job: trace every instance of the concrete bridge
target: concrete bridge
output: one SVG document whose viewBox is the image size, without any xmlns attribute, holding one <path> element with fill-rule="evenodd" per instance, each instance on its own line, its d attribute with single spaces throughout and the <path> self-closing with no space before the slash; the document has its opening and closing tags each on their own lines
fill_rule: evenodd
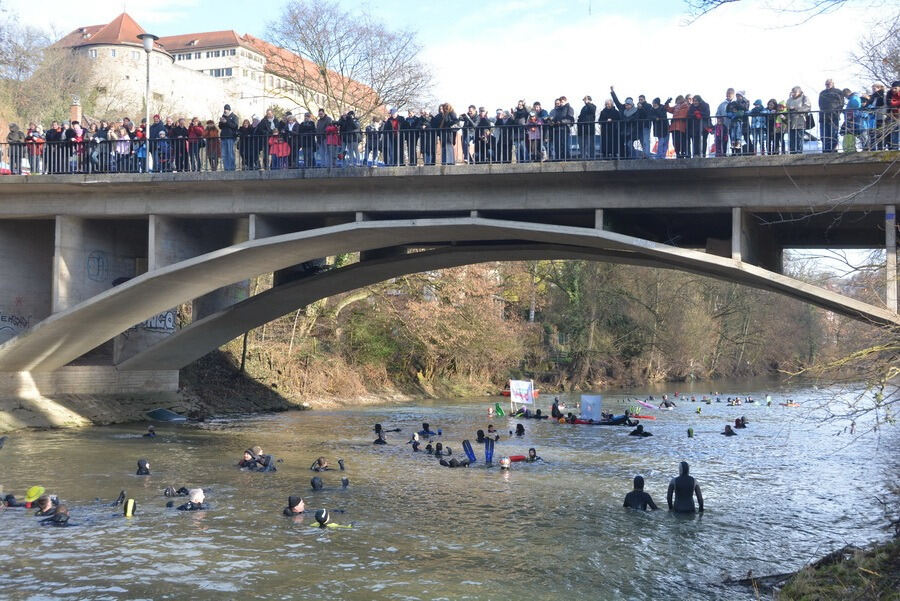
<svg viewBox="0 0 900 601">
<path fill-rule="evenodd" d="M 895 206 L 900 196 L 900 172 L 894 152 L 659 161 L 595 162 L 219 173 L 23 176 L 0 179 L 0 395 L 113 394 L 177 388 L 177 370 L 244 332 L 320 298 L 404 274 L 484 261 L 575 258 L 675 269 L 732 281 L 797 298 L 837 313 L 883 325 L 898 325 Z M 782 254 L 785 248 L 888 248 L 885 302 L 877 307 L 782 275 Z M 343 252 L 361 252 L 359 264 L 317 274 L 302 273 L 299 264 Z M 247 279 L 274 271 L 276 286 L 251 298 Z M 192 300 L 194 322 L 180 328 L 173 307 Z"/>
</svg>

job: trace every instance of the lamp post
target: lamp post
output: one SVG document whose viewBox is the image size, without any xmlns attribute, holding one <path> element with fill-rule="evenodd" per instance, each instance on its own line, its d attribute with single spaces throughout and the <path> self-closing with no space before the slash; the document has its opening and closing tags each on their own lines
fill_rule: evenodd
<svg viewBox="0 0 900 601">
<path fill-rule="evenodd" d="M 150 127 L 151 123 L 150 118 L 150 58 L 153 48 L 154 42 L 160 38 L 158 36 L 145 32 L 136 37 L 142 41 L 146 56 L 146 76 L 145 99 L 145 133 L 146 155 L 147 170 L 149 173 L 153 165 L 153 159 L 150 144 Z"/>
</svg>

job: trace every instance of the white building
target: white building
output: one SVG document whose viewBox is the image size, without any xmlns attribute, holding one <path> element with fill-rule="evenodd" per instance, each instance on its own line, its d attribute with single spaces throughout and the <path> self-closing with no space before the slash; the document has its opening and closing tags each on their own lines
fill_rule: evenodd
<svg viewBox="0 0 900 601">
<path fill-rule="evenodd" d="M 296 112 L 309 108 L 312 112 L 327 104 L 325 97 L 317 93 L 305 94 L 312 102 L 304 103 L 298 94 L 291 93 L 297 86 L 273 73 L 266 56 L 284 55 L 286 51 L 247 34 L 240 36 L 233 30 L 184 34 L 159 38 L 151 54 L 150 84 L 151 92 L 150 113 L 216 120 L 227 102 L 241 119 L 255 115 L 261 117 L 269 107 L 276 106 Z M 95 104 L 98 114 L 143 114 L 145 90 L 146 60 L 141 41 L 136 37 L 145 31 L 125 12 L 107 24 L 81 27 L 54 43 L 55 48 L 69 48 L 90 58 L 96 64 L 91 75 L 96 84 L 99 95 Z"/>
</svg>

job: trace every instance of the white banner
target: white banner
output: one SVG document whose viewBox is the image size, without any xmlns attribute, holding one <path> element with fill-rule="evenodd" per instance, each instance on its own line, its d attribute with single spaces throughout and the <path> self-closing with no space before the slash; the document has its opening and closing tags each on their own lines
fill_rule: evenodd
<svg viewBox="0 0 900 601">
<path fill-rule="evenodd" d="M 581 395 L 581 405 L 580 418 L 586 420 L 591 419 L 595 421 L 599 421 L 603 418 L 601 417 L 602 409 L 602 395 Z"/>
<path fill-rule="evenodd" d="M 510 380 L 510 399 L 512 403 L 521 404 L 532 404 L 534 400 L 534 390 L 532 381 L 526 381 Z"/>
</svg>

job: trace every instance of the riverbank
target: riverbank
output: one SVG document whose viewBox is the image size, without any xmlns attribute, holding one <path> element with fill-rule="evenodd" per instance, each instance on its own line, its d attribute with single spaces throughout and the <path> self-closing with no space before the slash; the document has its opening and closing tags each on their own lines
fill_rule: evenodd
<svg viewBox="0 0 900 601">
<path fill-rule="evenodd" d="M 799 571 L 784 587 L 778 595 L 779 601 L 803 601 L 819 599 L 864 599 L 872 601 L 897 601 L 900 597 L 900 539 L 895 538 L 885 543 L 876 545 L 868 549 L 842 549 Z"/>
</svg>

